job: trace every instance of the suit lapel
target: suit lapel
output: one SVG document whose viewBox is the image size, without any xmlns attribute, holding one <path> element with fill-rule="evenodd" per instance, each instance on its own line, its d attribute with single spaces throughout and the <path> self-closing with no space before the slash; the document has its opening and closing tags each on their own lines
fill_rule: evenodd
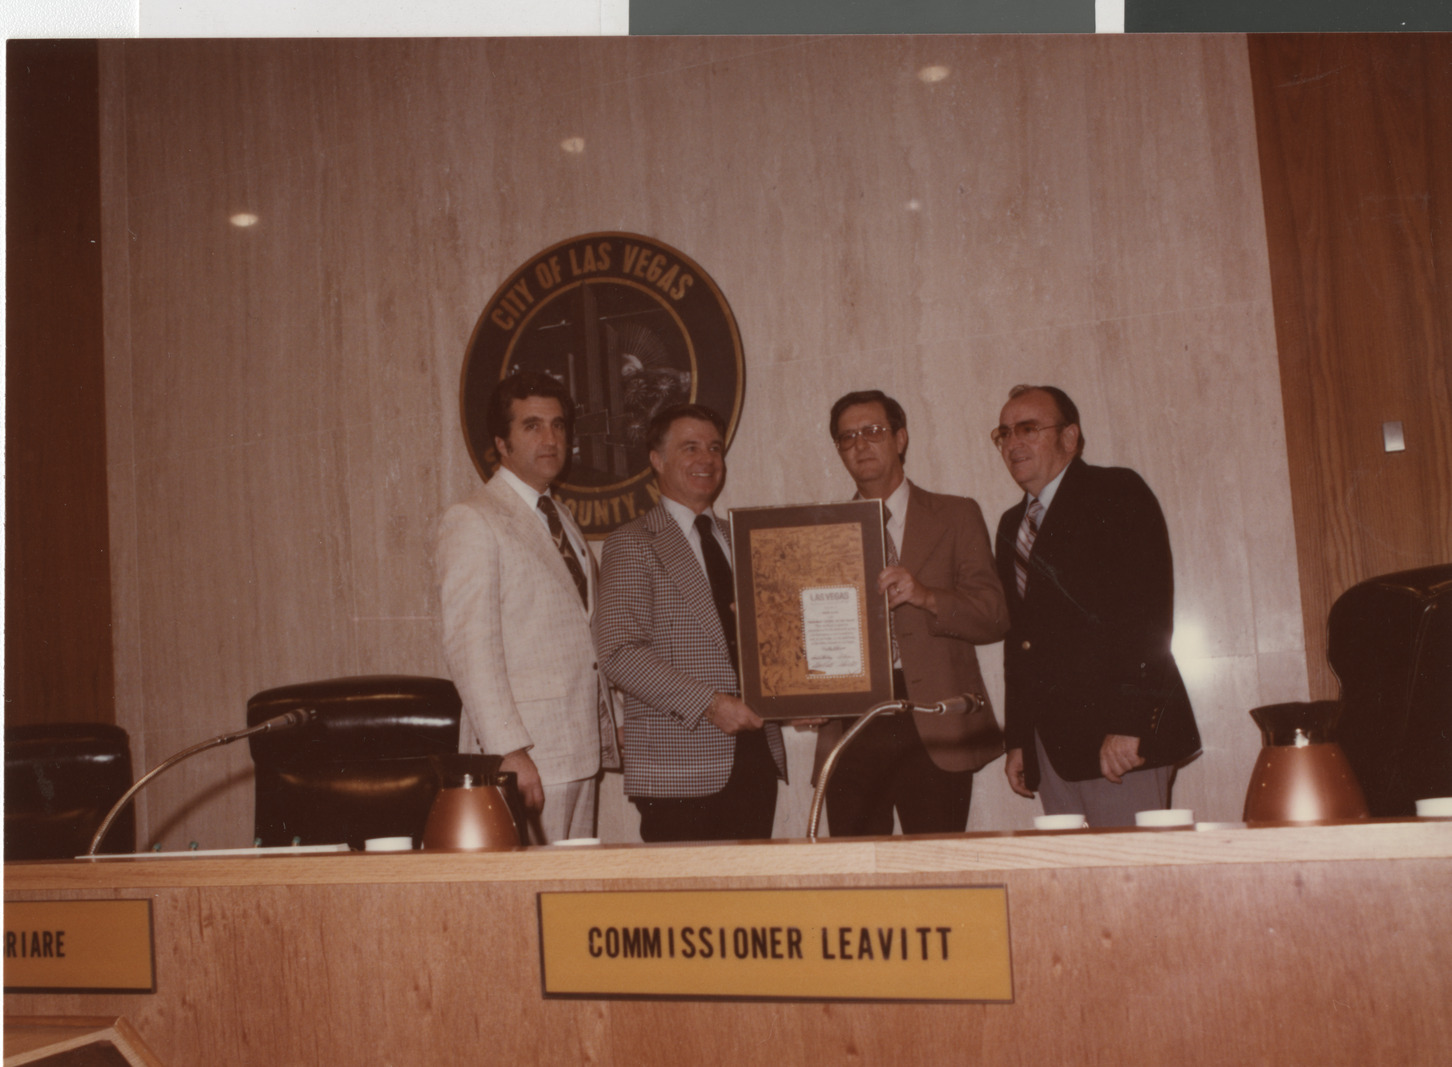
<svg viewBox="0 0 1452 1067">
<path fill-rule="evenodd" d="M 1063 596 L 1069 596 L 1060 575 L 1066 564 L 1072 565 L 1073 533 L 1084 499 L 1081 493 L 1083 460 L 1075 458 L 1070 464 L 1036 535 L 1030 558 L 1026 599 L 1035 599 L 1036 590 L 1041 596 L 1051 588 Z M 1022 505 L 1017 510 L 1021 520 L 1023 509 Z"/>
<path fill-rule="evenodd" d="M 931 557 L 938 543 L 948 531 L 928 495 L 914 484 L 909 483 L 909 498 L 905 526 L 904 542 L 899 551 L 901 565 L 912 574 L 918 574 Z"/>
<path fill-rule="evenodd" d="M 574 580 L 544 522 L 530 510 L 518 493 L 501 478 L 496 477 L 486 484 L 485 491 L 491 494 L 500 511 L 506 526 L 517 542 L 537 557 L 548 573 L 566 589 L 578 604 L 580 598 Z M 563 521 L 575 525 L 566 507 L 559 505 Z"/>
<path fill-rule="evenodd" d="M 1046 557 L 1052 557 L 1055 544 L 1063 530 L 1072 528 L 1081 503 L 1079 469 L 1084 461 L 1075 458 L 1066 471 L 1054 496 L 1053 503 L 1044 516 L 1036 536 L 1033 555 L 1037 557 L 1040 546 L 1046 549 Z M 1022 505 L 1017 513 L 1022 519 Z"/>
<path fill-rule="evenodd" d="M 659 506 L 650 513 L 646 525 L 653 535 L 651 544 L 664 570 L 678 590 L 689 612 L 713 638 L 723 655 L 729 655 L 707 578 L 681 528 L 663 506 Z"/>
</svg>

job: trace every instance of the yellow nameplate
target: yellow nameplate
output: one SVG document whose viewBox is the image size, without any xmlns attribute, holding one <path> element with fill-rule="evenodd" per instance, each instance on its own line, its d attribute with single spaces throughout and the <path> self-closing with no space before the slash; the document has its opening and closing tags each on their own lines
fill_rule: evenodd
<svg viewBox="0 0 1452 1067">
<path fill-rule="evenodd" d="M 1013 1001 L 1006 886 L 947 888 L 747 890 L 638 892 L 545 892 L 538 896 L 544 992 L 545 996 L 954 1001 Z"/>
<path fill-rule="evenodd" d="M 6 902 L 4 908 L 5 943 L 4 992 L 118 992 L 151 993 L 155 988 L 150 900 L 69 900 L 37 902 Z"/>
</svg>

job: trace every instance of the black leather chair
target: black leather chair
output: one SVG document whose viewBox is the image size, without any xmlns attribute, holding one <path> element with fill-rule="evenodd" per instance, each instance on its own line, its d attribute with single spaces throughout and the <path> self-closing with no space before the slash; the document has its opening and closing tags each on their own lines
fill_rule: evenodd
<svg viewBox="0 0 1452 1067">
<path fill-rule="evenodd" d="M 4 861 L 69 858 L 84 854 L 107 812 L 133 783 L 128 734 L 122 727 L 100 723 L 15 725 L 5 729 L 5 766 Z M 112 825 L 98 851 L 108 853 L 135 852 L 135 810 L 129 804 Z"/>
<path fill-rule="evenodd" d="M 1372 817 L 1413 816 L 1416 798 L 1452 795 L 1452 564 L 1384 575 L 1357 584 L 1342 594 L 1332 606 L 1328 623 L 1328 659 L 1340 681 L 1343 710 L 1337 737 L 1361 782 Z"/>
<path fill-rule="evenodd" d="M 303 844 L 347 843 L 357 849 L 370 837 L 412 836 L 417 844 L 439 783 L 428 757 L 458 752 L 461 701 L 453 683 L 443 678 L 391 675 L 332 679 L 282 687 L 258 693 L 248 701 L 248 726 L 297 708 L 314 708 L 317 716 L 303 727 L 248 738 L 255 769 L 255 834 L 264 846 L 290 845 L 296 837 Z"/>
</svg>

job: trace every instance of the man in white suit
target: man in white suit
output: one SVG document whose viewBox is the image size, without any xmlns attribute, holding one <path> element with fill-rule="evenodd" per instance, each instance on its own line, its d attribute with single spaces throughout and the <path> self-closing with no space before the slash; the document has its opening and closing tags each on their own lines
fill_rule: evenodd
<svg viewBox="0 0 1452 1067">
<path fill-rule="evenodd" d="M 529 818 L 533 844 L 594 835 L 599 771 L 619 764 L 608 686 L 599 670 L 591 628 L 596 580 L 594 560 L 570 512 L 551 497 L 550 488 L 569 458 L 574 405 L 564 385 L 545 374 L 522 371 L 502 381 L 491 398 L 486 420 L 502 465 L 488 483 L 444 514 L 439 530 L 435 564 L 441 599 L 446 660 L 464 707 L 461 749 L 504 755 L 502 770 L 514 771 Z"/>
</svg>

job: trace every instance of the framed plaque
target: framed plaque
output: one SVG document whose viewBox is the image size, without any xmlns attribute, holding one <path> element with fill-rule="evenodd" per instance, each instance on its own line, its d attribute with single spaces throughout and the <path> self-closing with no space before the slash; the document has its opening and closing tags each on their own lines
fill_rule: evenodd
<svg viewBox="0 0 1452 1067">
<path fill-rule="evenodd" d="M 735 571 L 738 639 L 743 700 L 763 718 L 858 717 L 875 704 L 892 699 L 892 670 L 887 599 L 877 591 L 876 580 L 886 561 L 883 509 L 879 500 L 860 500 L 837 504 L 731 509 L 730 518 Z"/>
</svg>

